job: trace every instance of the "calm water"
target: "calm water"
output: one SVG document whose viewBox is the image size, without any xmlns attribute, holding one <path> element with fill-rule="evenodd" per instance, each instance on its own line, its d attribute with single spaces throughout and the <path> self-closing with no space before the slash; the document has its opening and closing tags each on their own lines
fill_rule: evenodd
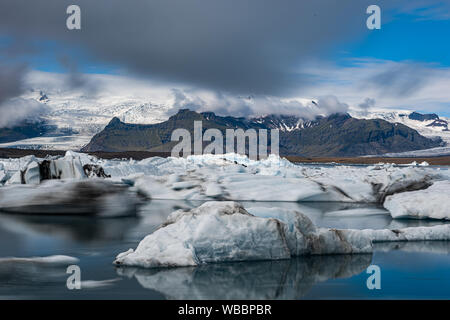
<svg viewBox="0 0 450 320">
<path fill-rule="evenodd" d="M 166 201 L 153 201 L 142 209 L 138 218 L 102 219 L 63 217 L 38 217 L 16 216 L 0 214 L 0 257 L 26 257 L 62 254 L 79 258 L 82 281 L 99 281 L 86 283 L 86 288 L 79 290 L 67 290 L 66 285 L 66 267 L 51 267 L 35 263 L 18 263 L 0 259 L 0 298 L 9 299 L 205 299 L 287 299 L 397 298 L 450 299 L 450 242 L 404 243 L 377 245 L 373 255 L 305 257 L 284 261 L 235 263 L 186 268 L 147 270 L 131 268 L 117 268 L 111 264 L 117 254 L 130 248 L 134 248 L 143 237 L 156 229 L 174 209 L 198 206 L 202 202 Z M 430 221 L 393 221 L 385 210 L 375 206 L 335 203 L 264 203 L 246 202 L 245 207 L 277 206 L 297 210 L 306 214 L 319 226 L 346 228 L 373 228 L 400 227 L 436 224 Z M 367 267 L 374 264 L 381 268 L 381 290 L 369 290 L 366 285 L 367 277 Z"/>
</svg>

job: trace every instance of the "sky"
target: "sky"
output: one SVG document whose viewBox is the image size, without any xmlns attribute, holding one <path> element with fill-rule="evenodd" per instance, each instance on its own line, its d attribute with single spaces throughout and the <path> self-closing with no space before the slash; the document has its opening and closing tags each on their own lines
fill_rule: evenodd
<svg viewBox="0 0 450 320">
<path fill-rule="evenodd" d="M 242 116 L 271 113 L 309 114 L 312 106 L 304 104 L 304 99 L 317 99 L 321 113 L 345 111 L 350 107 L 407 109 L 422 112 L 434 112 L 450 118 L 450 0 L 326 0 L 308 1 L 286 0 L 219 0 L 215 1 L 193 0 L 74 0 L 70 1 L 34 0 L 2 0 L 0 7 L 0 107 L 4 114 L 11 108 L 11 99 L 17 102 L 26 88 L 27 75 L 37 71 L 67 75 L 66 87 L 86 90 L 87 95 L 97 92 L 89 76 L 101 74 L 148 81 L 149 87 L 154 85 L 171 96 L 174 109 L 188 107 L 201 111 L 209 111 Z M 81 7 L 81 30 L 67 30 L 66 25 L 66 9 L 72 3 Z M 366 27 L 367 7 L 374 4 L 381 8 L 381 30 L 370 30 Z M 24 114 L 39 112 L 38 107 L 20 100 Z"/>
</svg>

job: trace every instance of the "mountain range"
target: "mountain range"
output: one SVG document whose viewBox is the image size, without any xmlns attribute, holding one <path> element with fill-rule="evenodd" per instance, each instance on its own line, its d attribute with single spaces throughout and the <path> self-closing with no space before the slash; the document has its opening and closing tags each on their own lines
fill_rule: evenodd
<svg viewBox="0 0 450 320">
<path fill-rule="evenodd" d="M 127 150 L 136 148 L 140 150 L 170 150 L 172 145 L 168 134 L 170 128 L 185 127 L 191 119 L 178 120 L 174 125 L 173 119 L 167 119 L 173 107 L 170 101 L 150 99 L 146 96 L 130 94 L 120 91 L 105 92 L 99 95 L 86 95 L 82 92 L 43 89 L 37 86 L 22 97 L 43 105 L 46 111 L 38 122 L 25 121 L 14 126 L 0 128 L 0 148 L 11 148 L 53 150 Z M 315 119 L 303 119 L 293 115 L 282 115 L 270 114 L 253 118 L 221 117 L 208 111 L 192 117 L 203 118 L 205 131 L 208 127 L 229 128 L 254 128 L 279 129 L 282 133 L 280 137 L 280 151 L 286 153 L 317 155 L 331 154 L 344 155 L 377 154 L 386 152 L 400 156 L 425 156 L 450 155 L 450 147 L 442 147 L 439 138 L 450 146 L 449 119 L 440 117 L 436 114 L 423 114 L 408 110 L 374 109 L 363 110 L 350 108 L 344 126 L 340 129 L 332 124 L 338 121 L 335 116 L 319 117 Z M 150 140 L 145 136 L 139 138 L 135 133 L 131 134 L 115 128 L 116 141 L 109 141 L 112 134 L 111 127 L 118 127 L 123 125 L 132 132 L 131 127 L 144 128 L 141 133 L 150 134 Z M 409 127 L 412 131 L 401 126 L 393 127 L 396 123 Z M 417 132 L 421 137 L 415 139 Z M 386 121 L 377 123 L 380 119 Z"/>
<path fill-rule="evenodd" d="M 248 118 L 225 116 L 219 116 L 212 112 L 206 112 L 200 113 L 186 109 L 182 109 L 165 121 L 160 123 L 146 125 L 125 123 L 114 117 L 108 125 L 91 140 L 82 150 L 87 152 L 98 151 L 116 152 L 127 151 L 141 151 L 170 152 L 174 145 L 179 143 L 171 141 L 171 135 L 174 129 L 183 128 L 187 130 L 193 135 L 194 121 L 202 121 L 203 131 L 213 127 L 224 133 L 226 129 L 280 129 L 280 154 L 312 157 L 333 156 L 346 157 L 350 156 L 377 155 L 392 152 L 402 152 L 440 147 L 444 144 L 442 139 L 424 137 L 415 130 L 401 123 L 392 123 L 382 119 L 357 119 L 346 113 L 327 116 L 319 116 L 312 120 L 306 120 L 295 116 L 275 115 L 269 115 L 262 117 Z"/>
</svg>

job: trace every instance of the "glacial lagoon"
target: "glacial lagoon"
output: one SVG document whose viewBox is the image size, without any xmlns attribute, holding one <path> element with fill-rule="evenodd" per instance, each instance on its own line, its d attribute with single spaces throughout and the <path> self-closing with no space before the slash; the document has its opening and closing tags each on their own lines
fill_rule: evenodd
<svg viewBox="0 0 450 320">
<path fill-rule="evenodd" d="M 199 206 L 201 201 L 153 200 L 140 209 L 137 217 L 105 219 L 88 217 L 55 217 L 0 214 L 0 256 L 5 258 L 0 259 L 0 297 L 4 299 L 450 299 L 450 242 L 407 242 L 375 244 L 373 254 L 298 257 L 288 260 L 227 263 L 188 267 L 161 269 L 144 269 L 114 266 L 112 262 L 118 253 L 135 247 L 144 237 L 158 228 L 172 211 L 179 209 L 188 209 Z M 393 220 L 386 210 L 377 205 L 343 203 L 293 202 L 242 202 L 245 208 L 258 207 L 277 207 L 299 211 L 307 215 L 318 227 L 365 229 L 399 228 L 417 226 L 430 226 L 443 223 L 430 220 Z M 66 265 L 54 265 L 30 261 L 16 261 L 5 257 L 28 257 L 65 255 L 78 258 L 81 272 L 82 289 L 69 290 L 66 283 L 69 276 Z M 367 271 L 370 265 L 380 266 L 381 289 L 368 289 L 367 282 L 371 275 Z"/>
</svg>

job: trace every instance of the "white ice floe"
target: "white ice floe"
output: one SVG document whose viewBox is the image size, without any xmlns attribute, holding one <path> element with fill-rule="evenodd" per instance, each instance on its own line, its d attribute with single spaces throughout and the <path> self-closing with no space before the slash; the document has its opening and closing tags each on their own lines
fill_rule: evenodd
<svg viewBox="0 0 450 320">
<path fill-rule="evenodd" d="M 26 258 L 22 257 L 12 257 L 0 258 L 0 263 L 22 263 L 39 264 L 43 264 L 55 266 L 67 265 L 76 264 L 79 262 L 79 259 L 74 257 L 62 255 L 52 255 L 54 256 L 38 257 L 30 257 Z"/>
<path fill-rule="evenodd" d="M 143 239 L 135 250 L 131 249 L 118 255 L 114 263 L 120 265 L 149 268 L 160 267 L 191 266 L 212 263 L 259 260 L 281 260 L 296 256 L 309 255 L 372 253 L 374 242 L 423 241 L 450 240 L 450 225 L 442 225 L 431 227 L 419 227 L 394 230 L 368 230 L 316 228 L 308 217 L 300 213 L 269 208 L 253 208 L 251 215 L 239 203 L 225 201 L 221 202 L 211 201 L 189 211 L 178 210 L 172 213 L 161 227 Z"/>
<path fill-rule="evenodd" d="M 58 215 L 94 215 L 104 217 L 111 217 L 135 215 L 137 206 L 139 201 L 135 193 L 129 191 L 126 187 L 116 185 L 112 182 L 98 179 L 92 179 L 80 181 L 74 180 L 70 181 L 52 180 L 45 181 L 38 186 L 30 185 L 14 185 L 0 188 L 0 211 L 12 213 Z"/>
<path fill-rule="evenodd" d="M 173 212 L 162 227 L 152 234 L 146 237 L 139 245 L 135 251 L 131 250 L 119 255 L 114 263 L 145 267 L 193 266 L 198 264 L 231 261 L 260 260 L 273 260 L 286 259 L 291 256 L 285 240 L 281 224 L 278 220 L 258 218 L 247 213 L 237 202 L 209 202 L 188 212 L 178 211 Z"/>
<path fill-rule="evenodd" d="M 413 161 L 412 163 L 408 164 L 405 165 L 408 166 L 429 166 L 429 163 L 428 162 L 424 161 L 420 163 L 416 162 L 418 161 Z"/>
<path fill-rule="evenodd" d="M 432 179 L 437 176 L 436 172 L 416 167 L 398 167 L 390 165 L 367 167 L 338 166 L 334 167 L 317 167 L 297 165 L 273 155 L 263 161 L 254 161 L 242 156 L 231 154 L 217 155 L 189 156 L 185 159 L 179 158 L 156 159 L 151 160 L 153 174 L 145 174 L 123 178 L 142 192 L 154 199 L 171 199 L 208 200 L 221 199 L 239 201 L 325 201 L 382 203 L 386 195 L 407 190 L 414 190 L 427 187 Z M 122 173 L 132 171 L 122 169 Z M 109 170 L 106 164 L 104 170 Z M 139 161 L 136 165 L 142 165 Z"/>
<path fill-rule="evenodd" d="M 350 232 L 354 232 L 359 233 L 363 236 L 367 237 L 372 240 L 373 243 L 382 242 L 390 242 L 413 241 L 450 241 L 450 224 L 442 224 L 444 225 L 439 225 L 427 227 L 413 227 L 398 229 L 389 229 L 373 230 L 369 229 L 361 230 L 349 230 Z"/>
<path fill-rule="evenodd" d="M 190 156 L 186 158 L 164 158 L 154 157 L 139 161 L 131 160 L 105 160 L 84 154 L 68 151 L 64 157 L 50 160 L 48 167 L 52 175 L 62 179 L 84 179 L 83 165 L 93 165 L 103 168 L 106 174 L 111 176 L 111 180 L 133 185 L 135 189 L 153 199 L 192 200 L 276 201 L 324 201 L 382 203 L 386 196 L 407 190 L 418 190 L 426 187 L 445 173 L 426 167 L 400 167 L 389 164 L 378 165 L 369 167 L 341 166 L 328 167 L 297 165 L 275 155 L 260 161 L 249 160 L 246 156 L 235 154 Z M 44 160 L 33 157 L 25 157 L 17 160 L 8 159 L 0 161 L 3 166 L 3 170 L 9 178 L 6 184 L 19 184 L 23 182 L 23 173 L 25 173 L 26 183 L 38 183 L 38 171 L 36 165 Z"/>
<path fill-rule="evenodd" d="M 121 280 L 121 278 L 114 278 L 116 279 L 100 280 L 87 280 L 81 281 L 81 289 L 94 289 L 107 287 L 113 285 L 117 282 Z"/>
<path fill-rule="evenodd" d="M 73 179 L 80 180 L 86 178 L 81 161 L 79 157 L 71 158 L 73 157 L 68 157 L 64 158 L 58 159 L 41 160 L 34 158 L 27 158 L 28 161 L 19 161 L 19 165 L 15 169 L 17 170 L 9 170 L 11 177 L 6 183 L 7 185 L 18 184 L 27 184 L 38 185 L 42 180 L 51 179 Z"/>
<path fill-rule="evenodd" d="M 384 204 L 385 208 L 389 210 L 393 218 L 436 219 L 443 219 L 450 220 L 450 181 L 447 180 L 434 182 L 432 186 L 424 190 L 413 191 L 400 193 L 387 197 Z"/>
<path fill-rule="evenodd" d="M 250 160 L 246 156 L 235 154 L 190 156 L 186 158 L 166 158 L 154 157 L 139 161 L 131 160 L 107 160 L 84 154 L 68 151 L 64 157 L 41 159 L 31 156 L 15 159 L 0 160 L 2 180 L 4 185 L 27 184 L 37 185 L 44 180 L 43 174 L 49 177 L 64 180 L 81 180 L 95 176 L 84 172 L 86 166 L 104 171 L 104 177 L 110 176 L 107 180 L 128 185 L 132 191 L 144 195 L 151 199 L 194 200 L 210 201 L 215 200 L 246 201 L 327 202 L 383 203 L 386 197 L 402 192 L 425 189 L 434 182 L 440 180 L 450 180 L 448 170 L 438 170 L 424 166 L 397 166 L 390 164 L 381 164 L 367 167 L 347 166 L 316 166 L 296 164 L 274 155 L 259 161 Z"/>
<path fill-rule="evenodd" d="M 380 215 L 386 215 L 386 210 L 385 210 L 381 208 L 351 208 L 353 209 L 348 209 L 329 211 L 325 213 L 325 216 L 330 217 L 366 217 Z"/>
</svg>

